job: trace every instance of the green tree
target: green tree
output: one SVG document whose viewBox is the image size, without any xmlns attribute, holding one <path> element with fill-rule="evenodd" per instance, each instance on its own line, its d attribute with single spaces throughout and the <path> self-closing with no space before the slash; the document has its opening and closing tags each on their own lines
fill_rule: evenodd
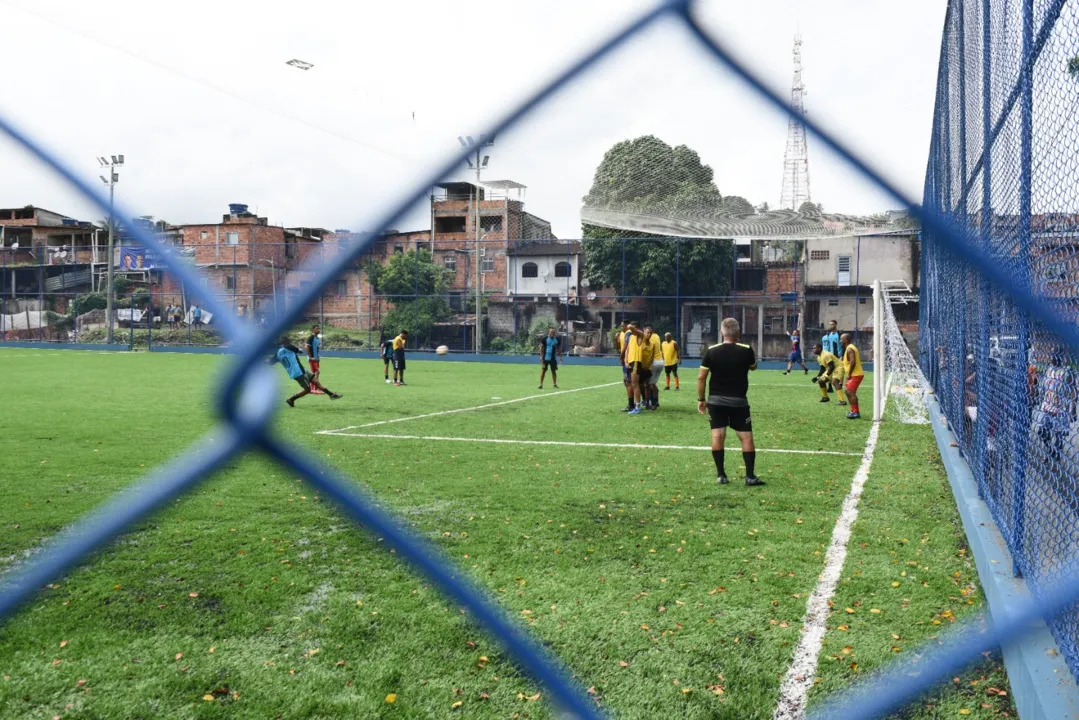
<svg viewBox="0 0 1079 720">
<path fill-rule="evenodd" d="M 725 215 L 736 216 L 747 216 L 756 214 L 756 210 L 752 204 L 747 200 L 739 196 L 727 196 L 722 199 L 720 206 L 721 210 Z"/>
<path fill-rule="evenodd" d="M 433 263 L 433 256 L 430 251 L 422 250 L 393 255 L 385 265 L 374 265 L 369 270 L 369 279 L 378 293 L 394 304 L 382 317 L 382 327 L 389 332 L 395 333 L 405 329 L 421 344 L 430 337 L 434 324 L 450 316 L 451 311 L 446 298 L 448 283 L 447 271 Z"/>
<path fill-rule="evenodd" d="M 807 217 L 820 217 L 823 212 L 823 207 L 820 203 L 815 204 L 810 201 L 805 201 L 798 209 L 799 214 L 801 214 Z"/>
<path fill-rule="evenodd" d="M 677 288 L 681 295 L 716 296 L 729 294 L 733 257 L 732 243 L 728 240 L 706 239 L 676 239 L 639 232 L 619 230 L 584 224 L 582 228 L 584 259 L 583 277 L 587 277 L 593 288 L 608 287 L 625 296 L 674 296 Z M 713 181 L 713 169 L 701 163 L 698 153 L 687 146 L 672 147 L 650 135 L 617 143 L 606 152 L 594 175 L 593 184 L 583 203 L 588 207 L 657 215 L 695 213 L 731 214 L 737 212 L 755 213 L 753 206 L 741 198 L 735 198 L 726 206 Z M 665 300 L 653 304 L 672 305 L 673 301 Z"/>
</svg>

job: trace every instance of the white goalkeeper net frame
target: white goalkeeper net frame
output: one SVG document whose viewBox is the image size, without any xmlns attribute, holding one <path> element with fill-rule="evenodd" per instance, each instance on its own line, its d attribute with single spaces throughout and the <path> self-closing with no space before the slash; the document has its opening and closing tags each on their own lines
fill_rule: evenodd
<svg viewBox="0 0 1079 720">
<path fill-rule="evenodd" d="M 875 402 L 874 419 L 879 421 L 883 415 L 886 403 L 892 404 L 895 415 L 899 422 L 907 424 L 925 424 L 929 423 L 927 397 L 930 386 L 906 342 L 895 318 L 894 305 L 918 302 L 918 297 L 905 282 L 877 281 L 874 288 L 875 302 L 875 349 L 876 369 L 874 383 Z"/>
</svg>

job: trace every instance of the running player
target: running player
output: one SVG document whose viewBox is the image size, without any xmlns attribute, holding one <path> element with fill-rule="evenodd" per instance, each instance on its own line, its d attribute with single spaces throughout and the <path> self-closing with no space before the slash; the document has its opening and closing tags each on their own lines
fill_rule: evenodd
<svg viewBox="0 0 1079 720">
<path fill-rule="evenodd" d="M 641 360 L 643 332 L 637 326 L 636 321 L 630 321 L 625 334 L 623 354 L 625 364 L 629 369 L 631 390 L 633 394 L 632 407 L 628 410 L 628 414 L 640 414 L 642 397 L 641 386 Z"/>
<path fill-rule="evenodd" d="M 822 397 L 820 402 L 825 403 L 830 402 L 829 394 L 833 380 L 836 374 L 842 374 L 840 359 L 828 350 L 824 349 L 822 343 L 816 343 L 813 348 L 820 366 L 820 370 L 813 380 L 819 386 Z"/>
<path fill-rule="evenodd" d="M 309 361 L 309 365 L 313 381 L 318 382 L 320 378 L 320 362 L 321 334 L 320 325 L 316 324 L 311 327 L 311 335 L 306 339 L 305 346 L 305 351 Z M 314 384 L 310 394 L 324 394 L 318 389 Z"/>
<path fill-rule="evenodd" d="M 801 348 L 801 339 L 799 330 L 795 328 L 792 333 L 788 333 L 791 343 L 791 350 L 789 356 L 787 369 L 784 374 L 790 374 L 792 369 L 793 363 L 797 362 L 803 369 L 806 375 L 808 375 L 808 367 L 804 364 Z"/>
<path fill-rule="evenodd" d="M 672 333 L 665 333 L 664 340 L 661 345 L 662 354 L 666 379 L 665 391 L 670 389 L 671 378 L 672 372 L 675 380 L 675 391 L 680 390 L 680 382 L 678 374 L 678 365 L 680 362 L 680 347 L 677 341 L 673 340 Z"/>
<path fill-rule="evenodd" d="M 390 385 L 391 381 L 389 375 L 389 369 L 393 356 L 393 341 L 391 338 L 390 340 L 386 340 L 381 343 L 381 354 L 384 364 L 384 374 L 385 382 Z"/>
<path fill-rule="evenodd" d="M 550 368 L 554 388 L 558 389 L 557 380 L 557 376 L 558 358 L 563 356 L 559 340 L 555 328 L 549 328 L 547 337 L 542 340 L 540 346 L 541 372 L 540 383 L 537 389 L 542 389 L 544 380 L 548 367 Z"/>
<path fill-rule="evenodd" d="M 698 412 L 709 415 L 712 440 L 711 449 L 717 472 L 717 480 L 721 485 L 729 482 L 724 469 L 724 445 L 727 426 L 731 427 L 739 437 L 746 470 L 746 486 L 759 486 L 765 484 L 754 474 L 755 452 L 748 399 L 748 372 L 757 368 L 755 353 L 749 345 L 740 343 L 740 324 L 733 318 L 726 318 L 721 323 L 722 343 L 709 347 L 702 360 L 697 382 L 698 400 Z M 706 382 L 709 392 L 705 396 Z"/>
<path fill-rule="evenodd" d="M 852 343 L 850 334 L 844 333 L 840 338 L 843 349 L 843 363 L 846 376 L 846 394 L 852 410 L 845 416 L 849 419 L 860 419 L 859 402 L 857 395 L 857 391 L 864 377 L 864 373 L 858 348 Z"/>
<path fill-rule="evenodd" d="M 407 343 L 408 335 L 407 330 L 402 330 L 400 334 L 394 338 L 392 346 L 393 348 L 394 386 L 401 386 L 405 385 L 404 379 L 405 365 L 405 348 Z"/>
<path fill-rule="evenodd" d="M 340 399 L 342 395 L 333 392 L 313 379 L 312 375 L 305 370 L 299 358 L 301 351 L 292 344 L 287 336 L 282 336 L 279 341 L 279 348 L 276 353 L 267 360 L 267 364 L 281 363 L 290 378 L 295 380 L 302 388 L 300 392 L 288 398 L 285 402 L 292 408 L 296 400 L 310 393 L 313 386 L 319 388 L 332 400 Z"/>
</svg>

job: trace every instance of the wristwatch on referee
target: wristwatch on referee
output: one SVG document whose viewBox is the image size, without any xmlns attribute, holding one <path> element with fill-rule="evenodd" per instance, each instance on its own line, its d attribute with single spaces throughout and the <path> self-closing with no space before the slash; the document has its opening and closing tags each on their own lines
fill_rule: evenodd
<svg viewBox="0 0 1079 720">
<path fill-rule="evenodd" d="M 706 402 L 706 398 L 698 398 L 698 402 L 700 403 L 704 403 Z"/>
</svg>

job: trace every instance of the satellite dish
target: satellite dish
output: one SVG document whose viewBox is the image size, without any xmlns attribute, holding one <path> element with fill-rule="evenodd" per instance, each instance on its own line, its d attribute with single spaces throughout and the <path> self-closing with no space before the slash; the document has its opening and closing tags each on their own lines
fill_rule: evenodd
<svg viewBox="0 0 1079 720">
<path fill-rule="evenodd" d="M 595 292 L 589 292 L 586 297 L 589 301 L 593 301 L 596 300 L 597 296 Z"/>
<path fill-rule="evenodd" d="M 20 246 L 19 242 L 17 241 L 16 241 L 12 244 L 11 249 L 18 249 Z"/>
<path fill-rule="evenodd" d="M 68 254 L 66 250 L 64 250 L 59 253 L 59 257 L 64 258 L 66 258 Z"/>
<path fill-rule="evenodd" d="M 590 285 L 590 281 L 586 278 L 581 281 L 581 286 L 586 289 L 591 286 Z"/>
</svg>

